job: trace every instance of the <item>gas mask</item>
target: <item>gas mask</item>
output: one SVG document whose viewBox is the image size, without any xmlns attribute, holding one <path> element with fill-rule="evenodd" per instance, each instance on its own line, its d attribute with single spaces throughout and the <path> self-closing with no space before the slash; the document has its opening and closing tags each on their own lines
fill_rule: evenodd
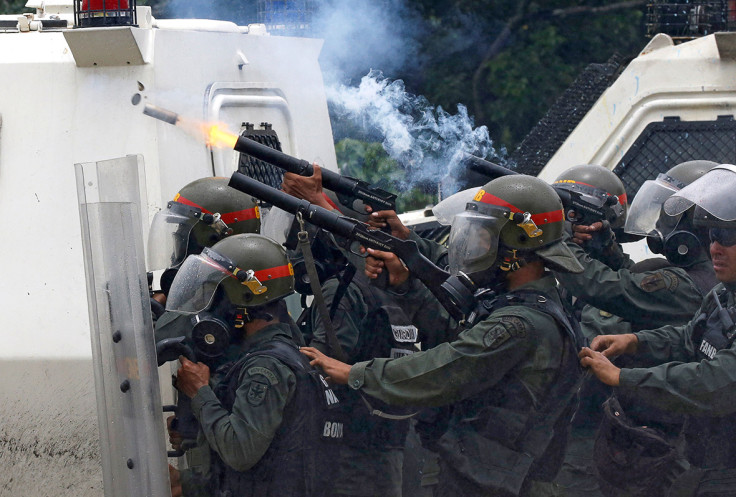
<svg viewBox="0 0 736 497">
<path fill-rule="evenodd" d="M 692 210 L 676 216 L 670 216 L 662 211 L 654 229 L 647 236 L 647 245 L 652 252 L 664 255 L 672 264 L 681 267 L 687 267 L 701 261 L 706 257 L 704 248 L 697 233 L 695 233 L 690 220 Z"/>
</svg>

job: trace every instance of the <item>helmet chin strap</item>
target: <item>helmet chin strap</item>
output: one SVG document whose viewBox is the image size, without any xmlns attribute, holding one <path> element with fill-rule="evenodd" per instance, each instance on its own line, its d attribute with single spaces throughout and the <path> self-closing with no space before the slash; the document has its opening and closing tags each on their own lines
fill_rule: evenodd
<svg viewBox="0 0 736 497">
<path fill-rule="evenodd" d="M 496 266 L 503 272 L 513 272 L 520 269 L 536 258 L 532 253 L 519 251 L 518 249 L 512 249 L 505 247 L 499 246 L 499 251 L 496 262 L 493 264 Z"/>
</svg>

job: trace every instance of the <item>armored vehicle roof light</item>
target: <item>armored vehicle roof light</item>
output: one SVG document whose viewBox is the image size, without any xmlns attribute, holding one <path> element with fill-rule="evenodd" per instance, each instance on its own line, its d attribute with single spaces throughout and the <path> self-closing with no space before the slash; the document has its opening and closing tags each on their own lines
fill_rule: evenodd
<svg viewBox="0 0 736 497">
<path fill-rule="evenodd" d="M 75 27 L 94 27 L 117 26 L 131 26 L 137 24 L 136 11 L 136 0 L 74 0 L 74 11 Z"/>
</svg>

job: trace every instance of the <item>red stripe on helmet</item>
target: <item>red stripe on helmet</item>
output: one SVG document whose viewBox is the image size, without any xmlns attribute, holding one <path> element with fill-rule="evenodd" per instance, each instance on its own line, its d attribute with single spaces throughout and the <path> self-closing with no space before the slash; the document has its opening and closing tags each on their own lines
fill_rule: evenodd
<svg viewBox="0 0 736 497">
<path fill-rule="evenodd" d="M 597 187 L 593 185 L 579 181 L 571 180 L 559 180 L 554 183 L 555 184 L 578 184 L 601 190 Z"/>
<path fill-rule="evenodd" d="M 480 189 L 474 200 L 484 203 L 508 208 L 515 213 L 523 213 L 524 211 L 509 203 L 502 199 Z M 559 222 L 564 220 L 564 214 L 562 209 L 543 213 L 533 214 L 530 219 L 537 225 Z"/>
<path fill-rule="evenodd" d="M 289 264 L 281 266 L 255 271 L 254 276 L 262 283 L 266 281 L 289 276 L 294 274 L 292 266 L 289 262 Z"/>
<path fill-rule="evenodd" d="M 256 205 L 255 207 L 238 211 L 227 213 L 221 213 L 221 220 L 226 224 L 231 224 L 237 222 L 244 221 L 252 219 L 256 219 L 260 217 L 258 208 Z"/>
<path fill-rule="evenodd" d="M 209 211 L 198 204 L 190 200 L 185 198 L 179 194 L 177 194 L 174 199 L 174 201 L 193 207 L 200 209 L 203 213 L 211 214 L 213 213 Z"/>
<path fill-rule="evenodd" d="M 628 201 L 626 192 L 620 195 L 618 197 L 619 202 L 622 206 L 626 206 Z"/>
</svg>

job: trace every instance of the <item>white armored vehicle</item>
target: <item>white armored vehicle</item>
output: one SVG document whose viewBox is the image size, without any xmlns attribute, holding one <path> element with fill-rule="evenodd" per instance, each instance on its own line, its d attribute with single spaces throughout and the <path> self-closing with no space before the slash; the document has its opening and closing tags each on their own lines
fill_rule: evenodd
<svg viewBox="0 0 736 497">
<path fill-rule="evenodd" d="M 164 443 L 163 415 L 149 423 L 156 440 L 138 440 L 141 446 L 131 448 L 130 419 L 99 417 L 106 426 L 98 426 L 98 403 L 104 382 L 108 396 L 116 390 L 122 402 L 141 394 L 135 375 L 146 376 L 148 366 L 130 358 L 106 358 L 105 369 L 93 373 L 92 344 L 100 351 L 110 343 L 91 340 L 84 264 L 117 253 L 119 246 L 83 248 L 79 208 L 90 217 L 106 198 L 134 204 L 141 220 L 132 234 L 145 241 L 150 218 L 184 185 L 202 176 L 227 176 L 239 169 L 272 184 L 280 183 L 278 172 L 231 150 L 212 149 L 169 125 L 142 115 L 145 103 L 163 106 L 196 120 L 226 123 L 229 129 L 281 149 L 288 153 L 336 171 L 336 160 L 318 56 L 322 47 L 320 40 L 269 35 L 264 25 L 238 26 L 230 22 L 206 20 L 166 20 L 153 18 L 149 7 L 137 6 L 132 0 L 30 0 L 27 5 L 34 13 L 0 17 L 0 205 L 4 214 L 0 226 L 3 236 L 0 332 L 0 496 L 103 496 L 103 458 L 105 462 L 105 495 L 167 495 L 168 489 Z M 148 409 L 161 407 L 151 392 L 159 385 L 155 375 L 148 378 Z M 83 217 L 86 242 L 94 242 L 93 221 Z M 118 388 L 119 374 L 132 375 L 130 392 Z M 140 249 L 131 234 L 123 231 L 119 242 Z M 104 177 L 114 186 L 95 184 Z"/>
</svg>

